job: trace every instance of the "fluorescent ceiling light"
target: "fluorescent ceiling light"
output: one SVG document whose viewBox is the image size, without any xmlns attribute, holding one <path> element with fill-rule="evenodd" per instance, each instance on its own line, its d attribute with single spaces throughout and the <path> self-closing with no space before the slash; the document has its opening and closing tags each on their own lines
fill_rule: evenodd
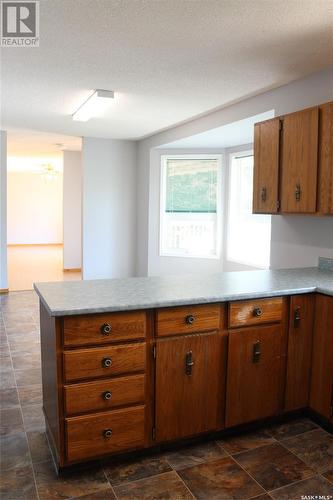
<svg viewBox="0 0 333 500">
<path fill-rule="evenodd" d="M 90 118 L 98 116 L 104 112 L 106 106 L 114 99 L 114 92 L 110 91 L 97 89 L 93 93 L 74 113 L 71 118 L 75 121 L 88 121 Z"/>
</svg>

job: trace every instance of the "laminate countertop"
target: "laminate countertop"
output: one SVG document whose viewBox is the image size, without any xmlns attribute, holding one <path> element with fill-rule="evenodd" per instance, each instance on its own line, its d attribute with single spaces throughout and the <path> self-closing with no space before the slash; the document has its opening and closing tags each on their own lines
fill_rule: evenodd
<svg viewBox="0 0 333 500">
<path fill-rule="evenodd" d="M 51 316 L 61 316 L 155 308 L 162 307 L 219 302 L 316 292 L 333 296 L 333 272 L 331 268 L 326 269 L 312 268 L 299 268 L 297 269 L 265 270 L 237 272 L 225 272 L 217 274 L 193 275 L 184 275 L 160 277 L 95 280 L 38 283 L 34 284 L 34 288 Z"/>
</svg>

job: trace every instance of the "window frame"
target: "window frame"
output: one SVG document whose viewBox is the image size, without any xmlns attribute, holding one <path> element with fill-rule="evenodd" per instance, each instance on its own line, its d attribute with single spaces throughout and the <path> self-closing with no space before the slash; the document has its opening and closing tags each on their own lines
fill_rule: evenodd
<svg viewBox="0 0 333 500">
<path fill-rule="evenodd" d="M 223 227 L 223 216 L 224 196 L 225 190 L 223 187 L 224 178 L 225 178 L 223 165 L 224 163 L 224 157 L 223 153 L 211 154 L 212 153 L 206 154 L 202 153 L 198 154 L 194 153 L 195 154 L 164 154 L 160 156 L 160 188 L 159 221 L 159 244 L 158 253 L 159 257 L 171 257 L 214 260 L 218 260 L 222 258 L 222 240 L 224 228 Z M 217 185 L 216 238 L 216 253 L 211 255 L 203 254 L 194 254 L 193 253 L 164 251 L 163 246 L 163 240 L 164 220 L 166 197 L 166 181 L 167 161 L 168 159 L 179 160 L 187 159 L 188 160 L 195 160 L 212 159 L 217 160 Z"/>
<path fill-rule="evenodd" d="M 225 210 L 226 218 L 225 222 L 226 226 L 224 237 L 224 245 L 225 261 L 229 263 L 233 263 L 243 265 L 249 267 L 266 270 L 270 268 L 270 256 L 269 258 L 269 262 L 267 266 L 260 266 L 244 259 L 238 259 L 232 258 L 229 254 L 228 249 L 228 245 L 230 226 L 230 215 L 231 193 L 232 171 L 232 163 L 234 158 L 246 157 L 251 156 L 254 158 L 254 148 L 241 149 L 240 145 L 240 149 L 236 148 L 229 148 L 227 161 L 228 169 L 228 179 L 226 189 L 227 187 L 226 205 L 227 205 Z M 257 215 L 256 213 L 251 215 Z M 271 215 L 270 220 L 271 222 Z"/>
</svg>

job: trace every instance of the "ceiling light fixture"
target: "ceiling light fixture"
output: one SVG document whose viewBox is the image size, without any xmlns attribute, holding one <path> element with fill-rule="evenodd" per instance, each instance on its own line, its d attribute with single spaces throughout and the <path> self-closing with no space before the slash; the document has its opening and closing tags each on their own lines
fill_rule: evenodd
<svg viewBox="0 0 333 500">
<path fill-rule="evenodd" d="M 114 99 L 114 92 L 112 91 L 98 89 L 93 92 L 83 104 L 73 113 L 72 118 L 75 121 L 88 121 L 90 118 L 98 116 L 104 112 L 106 106 Z"/>
</svg>

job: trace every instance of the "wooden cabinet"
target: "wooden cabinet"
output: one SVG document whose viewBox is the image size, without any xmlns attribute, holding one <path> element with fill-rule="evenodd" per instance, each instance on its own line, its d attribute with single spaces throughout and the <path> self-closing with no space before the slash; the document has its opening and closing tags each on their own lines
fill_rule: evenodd
<svg viewBox="0 0 333 500">
<path fill-rule="evenodd" d="M 275 118 L 255 125 L 254 130 L 254 170 L 253 193 L 253 213 L 310 214 L 333 215 L 333 102 L 325 104 Z"/>
<path fill-rule="evenodd" d="M 325 418 L 330 419 L 333 424 L 333 297 L 317 294 L 316 299 L 315 320 L 313 342 L 313 349 L 311 379 L 310 407 Z"/>
<path fill-rule="evenodd" d="M 279 324 L 274 325 L 255 327 L 233 330 L 229 332 L 226 410 L 226 428 L 276 415 L 282 408 L 282 395 L 284 374 L 283 341 L 283 327 Z"/>
<path fill-rule="evenodd" d="M 156 387 L 155 391 L 156 441 L 168 441 L 219 429 L 223 426 L 223 411 L 225 368 L 224 338 L 219 332 L 204 334 L 199 334 L 158 341 L 156 347 Z"/>
<path fill-rule="evenodd" d="M 267 298 L 232 302 L 229 306 L 229 318 L 228 322 L 229 328 L 264 324 L 269 323 L 282 322 L 284 311 L 284 302 L 282 297 L 274 297 L 272 298 Z"/>
<path fill-rule="evenodd" d="M 318 108 L 312 108 L 303 111 L 286 115 L 283 119 L 282 146 L 281 183 L 281 211 L 285 213 L 316 213 L 317 181 L 318 130 L 318 119 L 319 113 Z"/>
<path fill-rule="evenodd" d="M 314 317 L 315 295 L 302 295 L 292 296 L 290 302 L 289 329 L 288 340 L 287 363 L 286 387 L 285 396 L 285 411 L 308 407 L 309 403 L 310 380 L 311 368 L 312 341 Z"/>
<path fill-rule="evenodd" d="M 318 204 L 317 208 L 319 213 L 325 215 L 333 215 L 333 102 L 322 105 L 319 108 L 319 159 L 318 182 Z"/>
<path fill-rule="evenodd" d="M 277 213 L 279 206 L 279 152 L 280 130 L 281 122 L 279 118 L 270 120 L 255 124 L 254 131 L 254 183 L 253 206 L 253 213 Z"/>
</svg>

